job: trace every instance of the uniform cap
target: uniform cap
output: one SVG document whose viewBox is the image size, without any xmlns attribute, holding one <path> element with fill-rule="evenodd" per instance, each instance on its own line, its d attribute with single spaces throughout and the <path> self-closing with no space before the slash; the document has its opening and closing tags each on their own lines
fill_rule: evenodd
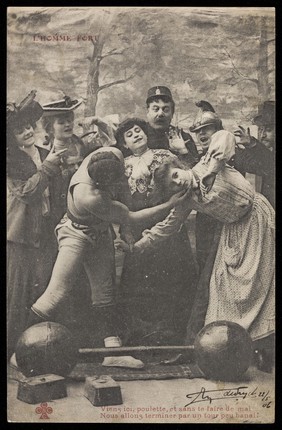
<svg viewBox="0 0 282 430">
<path fill-rule="evenodd" d="M 149 102 L 153 100 L 152 99 L 160 97 L 165 97 L 169 99 L 171 101 L 173 101 L 172 95 L 170 90 L 168 87 L 162 86 L 156 86 L 154 87 L 153 87 L 148 90 L 146 103 L 151 103 Z"/>
</svg>

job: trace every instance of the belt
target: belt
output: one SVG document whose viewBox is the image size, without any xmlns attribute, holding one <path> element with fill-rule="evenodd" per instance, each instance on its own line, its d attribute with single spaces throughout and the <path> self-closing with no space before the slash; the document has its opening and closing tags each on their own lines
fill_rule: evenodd
<svg viewBox="0 0 282 430">
<path fill-rule="evenodd" d="M 81 224 L 77 218 L 75 217 L 67 210 L 67 217 L 71 222 L 72 227 L 78 230 L 87 230 L 92 229 L 90 230 L 95 230 L 98 232 L 104 232 L 108 230 L 109 226 L 109 224 L 107 223 L 101 222 L 103 223 L 89 225 Z"/>
</svg>

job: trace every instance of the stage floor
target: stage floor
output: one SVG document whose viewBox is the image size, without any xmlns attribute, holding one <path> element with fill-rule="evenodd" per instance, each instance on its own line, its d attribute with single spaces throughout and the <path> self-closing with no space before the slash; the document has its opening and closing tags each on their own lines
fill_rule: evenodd
<svg viewBox="0 0 282 430">
<path fill-rule="evenodd" d="M 68 397 L 48 402 L 49 413 L 45 414 L 49 418 L 43 418 L 42 412 L 46 406 L 27 404 L 17 399 L 17 391 L 18 385 L 16 372 L 9 368 L 8 375 L 8 421 L 12 422 L 53 423 L 79 423 L 179 423 L 269 423 L 274 422 L 275 400 L 274 374 L 264 373 L 251 367 L 240 382 L 225 383 L 216 381 L 208 381 L 203 378 L 187 379 L 154 380 L 134 381 L 118 381 L 121 387 L 123 405 L 100 407 L 94 407 L 84 395 L 84 382 L 69 380 L 67 384 Z"/>
</svg>

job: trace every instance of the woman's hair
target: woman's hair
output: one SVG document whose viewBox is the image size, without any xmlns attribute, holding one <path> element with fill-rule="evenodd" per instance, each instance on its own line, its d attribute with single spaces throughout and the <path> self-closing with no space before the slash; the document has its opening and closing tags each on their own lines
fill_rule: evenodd
<svg viewBox="0 0 282 430">
<path fill-rule="evenodd" d="M 47 116 L 43 116 L 41 119 L 42 126 L 45 131 L 46 131 L 47 135 L 46 137 L 45 135 L 45 142 L 42 144 L 47 145 L 48 145 L 53 138 L 54 137 L 53 126 L 54 123 L 56 119 L 58 119 L 62 118 L 65 114 L 59 113 L 60 114 L 56 114 Z M 74 115 L 73 112 L 69 112 L 67 115 L 68 115 L 71 113 Z"/>
<path fill-rule="evenodd" d="M 178 158 L 171 157 L 155 170 L 154 175 L 154 188 L 150 196 L 150 204 L 156 205 L 168 200 L 171 195 L 171 189 L 167 188 L 166 181 L 171 168 L 177 168 L 187 170 L 187 166 L 181 162 Z"/>
<path fill-rule="evenodd" d="M 129 130 L 136 125 L 140 127 L 144 132 L 146 135 L 148 134 L 147 123 L 143 120 L 139 118 L 136 118 L 132 117 L 134 118 L 129 118 L 125 120 L 121 123 L 120 124 L 115 132 L 115 136 L 117 144 L 116 144 L 118 149 L 119 148 L 123 154 L 124 158 L 130 155 L 132 155 L 132 153 L 128 148 L 124 148 L 126 144 L 124 138 L 124 134 Z"/>
<path fill-rule="evenodd" d="M 52 134 L 52 130 L 53 124 L 55 120 L 58 117 L 52 116 L 48 116 L 44 117 L 44 115 L 41 120 L 42 124 L 42 126 L 49 136 L 50 135 Z"/>
<path fill-rule="evenodd" d="M 88 164 L 87 169 L 89 175 L 94 182 L 98 189 L 102 189 L 119 181 L 124 174 L 124 164 L 120 160 L 114 153 L 107 151 L 104 152 L 94 153 L 91 158 Z"/>
</svg>

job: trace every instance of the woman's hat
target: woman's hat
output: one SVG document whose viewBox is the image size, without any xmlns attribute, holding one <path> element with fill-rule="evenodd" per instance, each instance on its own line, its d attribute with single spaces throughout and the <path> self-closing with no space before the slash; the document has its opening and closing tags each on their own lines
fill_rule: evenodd
<svg viewBox="0 0 282 430">
<path fill-rule="evenodd" d="M 274 124 L 275 120 L 275 101 L 265 101 L 261 106 L 260 104 L 258 111 L 258 115 L 253 119 L 253 123 L 258 126 L 269 124 Z"/>
<path fill-rule="evenodd" d="M 210 103 L 206 101 L 202 100 L 201 101 L 194 103 L 200 108 L 194 120 L 194 121 L 193 125 L 188 129 L 192 132 L 195 132 L 200 129 L 206 126 L 211 125 L 216 125 L 221 128 L 222 128 L 222 123 L 219 117 Z"/>
<path fill-rule="evenodd" d="M 37 102 L 34 99 L 36 95 L 36 91 L 32 90 L 17 106 L 15 103 L 7 103 L 7 121 L 9 126 L 18 126 L 22 124 L 26 124 L 29 123 L 34 124 L 40 119 L 43 114 L 43 110 L 41 105 Z"/>
<path fill-rule="evenodd" d="M 83 100 L 81 99 L 76 99 L 72 100 L 70 97 L 66 96 L 64 98 L 47 104 L 43 105 L 44 117 L 49 116 L 68 113 L 74 110 L 81 105 L 81 104 Z"/>
</svg>

